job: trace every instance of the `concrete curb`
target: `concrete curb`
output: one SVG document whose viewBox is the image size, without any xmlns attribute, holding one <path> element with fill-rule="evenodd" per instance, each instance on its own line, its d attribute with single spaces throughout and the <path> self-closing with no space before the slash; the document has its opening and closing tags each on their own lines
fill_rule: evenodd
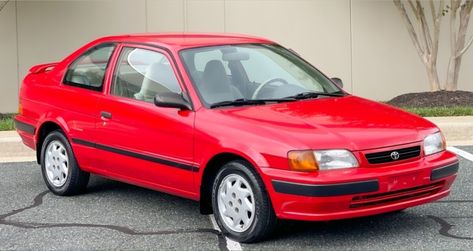
<svg viewBox="0 0 473 251">
<path fill-rule="evenodd" d="M 25 146 L 22 142 L 19 136 L 16 131 L 0 131 L 0 163 L 19 162 L 32 161 L 36 161 L 36 156 L 35 151 Z"/>
<path fill-rule="evenodd" d="M 473 145 L 473 116 L 464 116 L 462 117 L 425 117 L 430 121 L 440 127 L 446 138 L 448 146 L 456 146 Z M 21 140 L 16 131 L 0 131 L 0 163 L 14 162 L 33 161 L 37 159 L 34 151 L 24 145 Z"/>
</svg>

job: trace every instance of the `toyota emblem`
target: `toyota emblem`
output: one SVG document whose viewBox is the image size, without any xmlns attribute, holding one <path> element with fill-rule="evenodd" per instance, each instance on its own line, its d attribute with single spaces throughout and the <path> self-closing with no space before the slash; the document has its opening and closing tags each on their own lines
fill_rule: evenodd
<svg viewBox="0 0 473 251">
<path fill-rule="evenodd" d="M 394 152 L 391 152 L 390 156 L 392 160 L 396 160 L 399 159 L 400 156 L 398 152 L 396 151 L 392 151 Z"/>
</svg>

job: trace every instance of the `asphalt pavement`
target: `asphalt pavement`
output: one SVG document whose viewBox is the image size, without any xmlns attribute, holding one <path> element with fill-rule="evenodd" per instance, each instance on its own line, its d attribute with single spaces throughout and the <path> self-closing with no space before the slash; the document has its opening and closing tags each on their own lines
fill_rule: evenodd
<svg viewBox="0 0 473 251">
<path fill-rule="evenodd" d="M 33 162 L 21 163 L 0 163 L 0 250 L 98 250 L 122 249 L 199 250 L 225 250 L 236 246 L 228 246 L 227 240 L 214 228 L 208 216 L 200 215 L 197 202 L 192 201 L 118 182 L 93 176 L 86 194 L 72 197 L 60 197 L 49 193 L 41 177 L 39 166 Z M 431 250 L 436 249 L 473 250 L 473 162 L 461 157 L 459 174 L 450 196 L 440 201 L 408 209 L 401 212 L 347 220 L 324 222 L 282 222 L 273 238 L 258 244 L 242 244 L 236 247 L 245 250 L 257 249 L 272 250 L 348 250 L 412 250 L 416 249 Z M 473 154 L 473 146 L 458 147 Z"/>
</svg>

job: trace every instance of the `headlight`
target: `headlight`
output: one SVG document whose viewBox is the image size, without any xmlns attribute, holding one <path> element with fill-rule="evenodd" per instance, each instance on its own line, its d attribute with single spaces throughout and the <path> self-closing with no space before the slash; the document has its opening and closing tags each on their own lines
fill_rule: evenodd
<svg viewBox="0 0 473 251">
<path fill-rule="evenodd" d="M 429 155 L 440 152 L 446 149 L 446 145 L 445 140 L 441 132 L 437 132 L 426 137 L 425 138 L 423 142 L 424 155 Z"/>
<path fill-rule="evenodd" d="M 344 150 L 324 150 L 320 151 L 314 151 L 320 170 L 327 170 L 345 168 L 350 168 L 358 166 L 358 161 L 350 151 Z"/>
<path fill-rule="evenodd" d="M 299 171 L 304 171 L 308 172 L 320 170 L 329 170 L 345 168 L 349 168 L 358 167 L 358 162 L 354 155 L 349 151 L 341 149 L 340 150 L 328 150 L 308 151 L 310 150 L 302 151 L 291 151 L 288 153 L 289 165 L 292 170 Z"/>
</svg>

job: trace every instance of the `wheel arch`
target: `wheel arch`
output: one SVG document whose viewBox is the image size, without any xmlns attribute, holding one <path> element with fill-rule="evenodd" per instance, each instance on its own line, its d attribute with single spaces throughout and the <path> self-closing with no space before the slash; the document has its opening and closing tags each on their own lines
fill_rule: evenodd
<svg viewBox="0 0 473 251">
<path fill-rule="evenodd" d="M 60 122 L 52 120 L 44 120 L 38 128 L 36 135 L 36 155 L 37 163 L 41 165 L 41 149 L 44 141 L 48 134 L 56 130 L 61 130 L 66 133 L 65 127 Z"/>
<path fill-rule="evenodd" d="M 245 155 L 233 152 L 221 152 L 211 157 L 206 163 L 203 169 L 202 174 L 200 181 L 200 210 L 201 214 L 209 214 L 213 213 L 211 201 L 211 197 L 213 182 L 218 172 L 223 165 L 231 161 L 242 160 L 249 163 L 254 170 L 258 175 L 261 175 L 257 168 L 257 164 Z"/>
</svg>

